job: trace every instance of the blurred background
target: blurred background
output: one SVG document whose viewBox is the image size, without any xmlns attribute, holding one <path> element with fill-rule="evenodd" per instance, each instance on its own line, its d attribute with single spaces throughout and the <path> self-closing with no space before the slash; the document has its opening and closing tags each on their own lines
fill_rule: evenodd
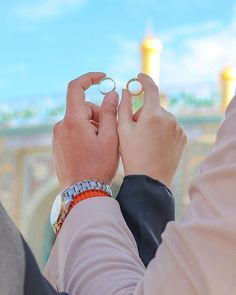
<svg viewBox="0 0 236 295">
<path fill-rule="evenodd" d="M 115 80 L 119 91 L 125 86 L 128 80 L 136 76 L 141 71 L 150 75 L 160 87 L 162 105 L 174 113 L 188 135 L 189 141 L 173 185 L 173 192 L 176 198 L 176 212 L 179 219 L 189 201 L 187 188 L 193 176 L 197 173 L 200 161 L 214 143 L 216 131 L 223 117 L 225 108 L 235 93 L 236 83 L 236 0 L 219 1 L 155 0 L 99 0 L 12 0 L 0 2 L 0 34 L 1 38 L 0 61 L 0 199 L 7 210 L 31 246 L 41 267 L 45 265 L 55 238 L 49 223 L 51 205 L 56 195 L 60 191 L 52 163 L 51 147 L 52 125 L 63 117 L 65 106 L 65 94 L 68 81 L 88 71 L 103 71 Z M 95 86 L 87 92 L 88 99 L 100 103 L 102 98 Z M 123 174 L 121 166 L 113 186 L 114 193 L 118 190 Z M 141 104 L 141 97 L 134 99 L 134 108 Z"/>
</svg>

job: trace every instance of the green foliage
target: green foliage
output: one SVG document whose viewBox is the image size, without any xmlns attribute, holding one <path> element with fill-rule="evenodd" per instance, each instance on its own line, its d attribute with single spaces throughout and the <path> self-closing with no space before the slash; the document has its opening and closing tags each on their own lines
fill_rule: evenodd
<svg viewBox="0 0 236 295">
<path fill-rule="evenodd" d="M 132 101 L 133 109 L 134 113 L 135 112 L 141 107 L 143 106 L 143 96 L 139 95 L 141 96 L 133 97 Z"/>
<path fill-rule="evenodd" d="M 21 109 L 11 108 L 0 108 L 0 125 L 3 127 L 12 126 L 12 124 L 16 125 L 29 125 L 33 122 L 40 125 L 44 121 L 48 119 L 50 123 L 58 119 L 58 117 L 63 116 L 65 109 L 64 103 L 56 105 L 53 104 L 43 109 L 43 115 L 42 113 L 42 109 L 38 106 L 35 105 L 22 107 Z M 168 109 L 173 110 L 184 108 L 184 110 L 194 108 L 199 109 L 204 108 L 209 108 L 209 110 L 219 102 L 219 96 L 216 92 L 208 96 L 200 96 L 193 93 L 183 92 L 173 94 L 168 97 Z M 132 101 L 133 107 L 133 111 L 136 112 L 139 108 L 143 106 L 143 94 L 137 97 L 133 97 Z M 100 103 L 97 104 L 100 105 Z"/>
<path fill-rule="evenodd" d="M 5 110 L 1 111 L 0 109 L 0 124 L 5 126 L 10 124 L 12 121 L 29 120 L 34 118 L 38 116 L 39 110 L 38 110 L 34 107 L 26 107 L 26 108 L 19 110 Z"/>
<path fill-rule="evenodd" d="M 53 107 L 53 108 L 48 110 L 48 116 L 51 118 L 57 117 L 64 113 L 65 111 L 65 106 L 63 105 L 58 105 L 60 106 Z"/>
<path fill-rule="evenodd" d="M 181 106 L 188 107 L 205 108 L 214 106 L 217 102 L 217 98 L 219 98 L 219 96 L 217 93 L 213 93 L 209 96 L 201 96 L 191 93 L 183 92 L 172 95 L 170 95 L 168 99 L 168 105 L 171 107 Z"/>
</svg>

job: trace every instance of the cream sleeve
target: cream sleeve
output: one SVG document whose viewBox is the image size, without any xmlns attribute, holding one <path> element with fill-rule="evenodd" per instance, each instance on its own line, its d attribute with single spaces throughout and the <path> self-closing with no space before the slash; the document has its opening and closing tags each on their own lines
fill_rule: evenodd
<svg viewBox="0 0 236 295">
<path fill-rule="evenodd" d="M 96 198 L 84 201 L 73 208 L 66 220 L 54 246 L 45 271 L 47 278 L 62 291 L 66 291 L 71 295 L 174 295 L 236 295 L 236 130 L 235 126 L 236 116 L 236 98 L 234 98 L 226 113 L 226 117 L 218 133 L 215 146 L 202 163 L 200 175 L 195 179 L 190 188 L 190 195 L 191 201 L 182 220 L 178 222 L 170 222 L 162 236 L 162 243 L 153 259 L 146 270 L 140 260 L 135 242 L 121 214 L 118 203 L 114 199 Z"/>
</svg>

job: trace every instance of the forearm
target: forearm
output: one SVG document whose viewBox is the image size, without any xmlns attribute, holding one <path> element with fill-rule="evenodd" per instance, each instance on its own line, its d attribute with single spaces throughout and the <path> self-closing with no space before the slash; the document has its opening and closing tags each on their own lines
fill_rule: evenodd
<svg viewBox="0 0 236 295">
<path fill-rule="evenodd" d="M 116 199 L 119 203 L 121 208 L 122 214 L 126 222 L 134 237 L 138 247 L 139 255 L 145 266 L 154 258 L 157 249 L 161 242 L 161 236 L 164 231 L 166 226 L 169 221 L 173 221 L 175 216 L 175 204 L 173 196 L 167 187 L 160 182 L 144 175 L 131 175 L 125 177 L 122 184 Z"/>
<path fill-rule="evenodd" d="M 236 245 L 236 220 L 235 215 L 236 201 L 235 197 L 236 161 L 236 133 L 234 129 L 236 114 L 236 100 L 235 97 L 227 111 L 226 118 L 219 130 L 215 146 L 205 159 L 201 167 L 201 172 L 190 187 L 190 204 L 185 212 L 184 218 L 179 222 L 169 223 L 162 237 L 162 243 L 157 252 L 156 259 L 152 261 L 143 281 L 141 283 L 140 290 L 145 290 L 145 286 L 156 284 L 155 291 L 160 294 L 231 294 L 236 293 L 235 273 L 236 253 L 235 249 Z M 156 283 L 157 275 L 161 278 L 163 283 L 159 285 Z M 168 284 L 168 278 L 167 273 L 171 279 L 171 284 Z M 161 272 L 161 268 L 165 268 L 166 272 Z"/>
<path fill-rule="evenodd" d="M 94 294 L 98 295 L 111 294 L 131 294 L 137 284 L 142 278 L 145 272 L 145 268 L 140 259 L 135 241 L 132 235 L 124 221 L 118 204 L 114 199 L 108 198 L 93 198 L 82 202 L 75 206 L 69 214 L 63 225 L 55 244 L 47 265 L 45 273 L 50 282 L 61 290 L 66 291 L 71 295 L 83 295 Z"/>
<path fill-rule="evenodd" d="M 111 199 L 91 200 L 82 202 L 74 208 L 63 226 L 50 259 L 46 272 L 51 282 L 60 283 L 62 289 L 73 295 L 102 294 L 111 295 L 152 295 L 156 294 L 167 295 L 179 294 L 183 295 L 222 294 L 235 295 L 236 229 L 235 209 L 236 205 L 235 192 L 236 166 L 236 133 L 234 129 L 234 123 L 236 116 L 236 106 L 231 104 L 224 122 L 220 129 L 215 147 L 203 163 L 201 173 L 190 188 L 191 203 L 180 222 L 170 222 L 167 227 L 162 237 L 162 242 L 155 257 L 149 265 L 146 271 L 139 258 L 133 237 L 123 220 L 116 201 Z"/>
<path fill-rule="evenodd" d="M 49 260 L 45 273 L 50 282 L 56 286 L 62 291 L 66 291 L 71 295 L 86 295 L 90 294 L 103 295 L 129 295 L 133 294 L 138 295 L 145 295 L 156 294 L 166 284 L 169 289 L 161 295 L 172 294 L 176 290 L 176 294 L 180 294 L 178 291 L 183 289 L 183 281 L 188 279 L 182 269 L 178 269 L 178 264 L 173 260 L 171 255 L 174 245 L 160 256 L 152 261 L 149 265 L 147 271 L 139 258 L 138 251 L 134 240 L 122 217 L 118 204 L 114 199 L 96 198 L 82 202 L 73 209 L 64 224 L 59 235 Z M 177 282 L 177 278 L 180 279 L 180 285 L 175 289 L 171 286 Z M 191 288 L 187 287 L 184 294 L 190 294 Z"/>
</svg>

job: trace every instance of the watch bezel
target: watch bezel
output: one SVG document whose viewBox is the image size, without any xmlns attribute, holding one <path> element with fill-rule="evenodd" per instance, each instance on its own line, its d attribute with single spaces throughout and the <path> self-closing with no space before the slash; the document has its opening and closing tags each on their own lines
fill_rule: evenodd
<svg viewBox="0 0 236 295">
<path fill-rule="evenodd" d="M 54 226 L 58 223 L 61 213 L 63 205 L 62 195 L 61 193 L 57 195 L 53 203 L 50 216 L 50 222 L 52 226 Z"/>
</svg>

